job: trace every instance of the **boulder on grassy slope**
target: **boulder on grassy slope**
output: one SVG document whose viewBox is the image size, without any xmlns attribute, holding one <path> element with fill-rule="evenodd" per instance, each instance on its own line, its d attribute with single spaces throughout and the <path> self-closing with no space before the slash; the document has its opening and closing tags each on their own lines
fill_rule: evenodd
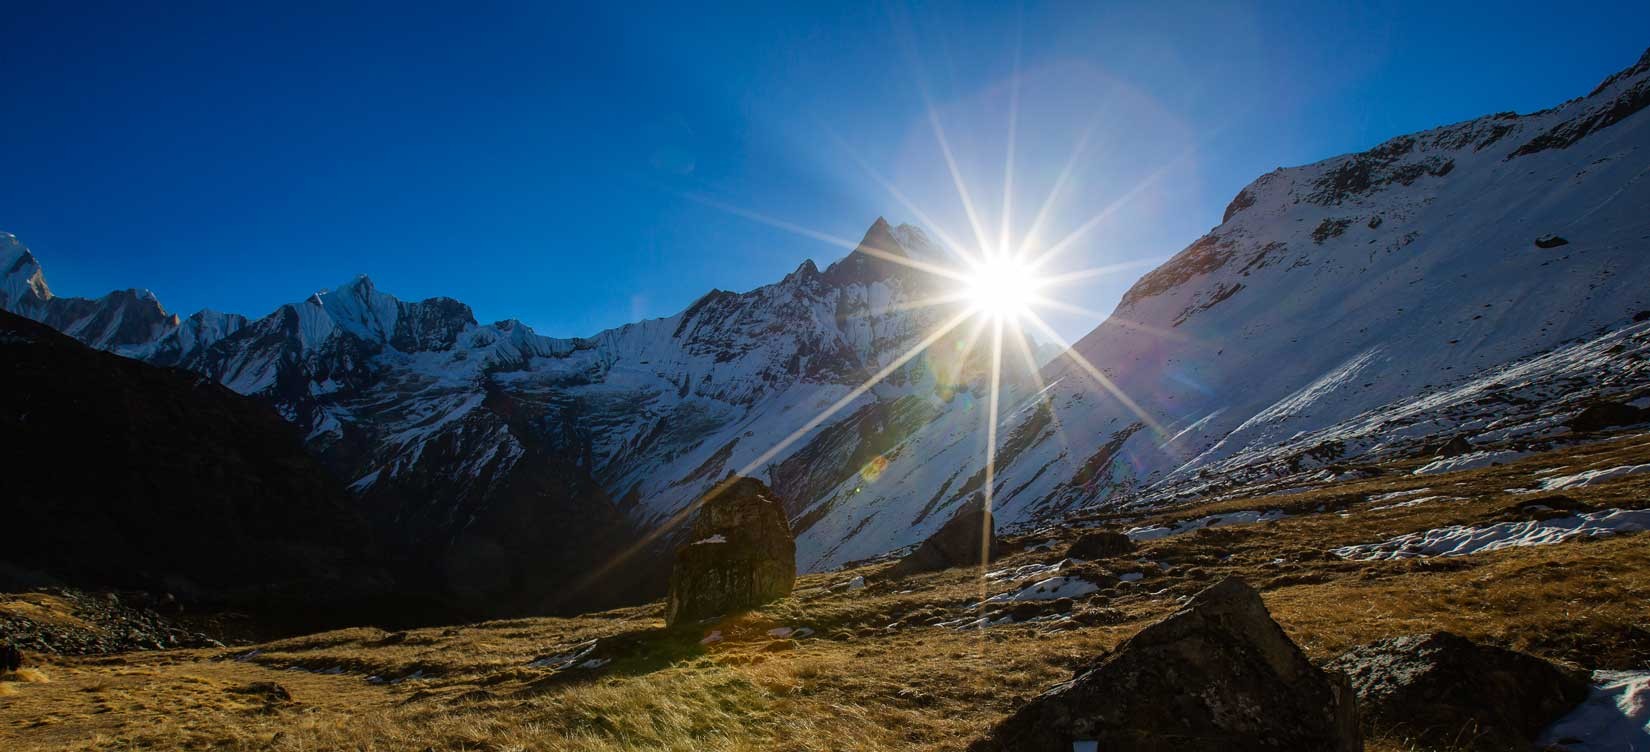
<svg viewBox="0 0 1650 752">
<path fill-rule="evenodd" d="M 1459 456 L 1473 452 L 1473 447 L 1469 440 L 1462 436 L 1456 436 L 1439 446 L 1432 454 L 1436 457 L 1445 458 Z"/>
<path fill-rule="evenodd" d="M 1120 532 L 1103 530 L 1084 533 L 1071 544 L 1067 552 L 1068 557 L 1088 560 L 1105 559 L 1131 554 L 1137 549 L 1136 543 L 1125 534 Z"/>
<path fill-rule="evenodd" d="M 1625 403 L 1605 401 L 1592 404 L 1584 409 L 1568 422 L 1568 427 L 1577 432 L 1587 432 L 1598 431 L 1617 426 L 1631 425 L 1650 420 L 1650 412 Z"/>
<path fill-rule="evenodd" d="M 890 575 L 896 577 L 963 566 L 976 566 L 997 558 L 1000 550 L 1000 543 L 995 533 L 992 515 L 984 506 L 983 497 L 976 495 L 966 503 L 940 528 L 920 544 L 917 549 L 899 561 L 888 571 Z"/>
<path fill-rule="evenodd" d="M 796 575 L 795 544 L 782 508 L 776 496 L 760 481 L 742 477 L 719 485 L 701 500 L 698 516 L 690 533 L 690 543 L 677 550 L 670 580 L 666 609 L 666 623 L 673 625 L 744 610 L 784 596 L 790 593 Z"/>
<path fill-rule="evenodd" d="M 1590 689 L 1586 676 L 1524 653 L 1479 644 L 1445 631 L 1396 637 L 1356 647 L 1331 662 L 1328 668 L 1346 673 L 1356 691 L 1364 725 L 1410 741 L 1452 749 L 1492 751 L 1527 751 L 1543 729 L 1585 700 Z"/>
<path fill-rule="evenodd" d="M 1344 677 L 1328 674 L 1314 666 L 1269 615 L 1257 592 L 1238 578 L 1230 578 L 1195 595 L 1185 608 L 1143 629 L 1107 657 L 1080 670 L 1073 680 L 1050 689 L 995 726 L 988 736 L 972 745 L 972 752 L 1069 752 L 1077 748 L 1111 752 L 1205 752 L 1250 751 L 1353 752 L 1363 749 L 1354 696 Z"/>
</svg>

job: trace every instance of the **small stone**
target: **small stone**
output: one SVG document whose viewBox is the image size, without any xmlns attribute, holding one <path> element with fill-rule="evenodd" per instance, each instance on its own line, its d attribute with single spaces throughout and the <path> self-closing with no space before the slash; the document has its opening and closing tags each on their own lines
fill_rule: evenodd
<svg viewBox="0 0 1650 752">
<path fill-rule="evenodd" d="M 272 681 L 259 681 L 229 691 L 239 694 L 258 695 L 267 702 L 290 702 L 292 697 L 289 691 L 281 685 Z"/>
</svg>

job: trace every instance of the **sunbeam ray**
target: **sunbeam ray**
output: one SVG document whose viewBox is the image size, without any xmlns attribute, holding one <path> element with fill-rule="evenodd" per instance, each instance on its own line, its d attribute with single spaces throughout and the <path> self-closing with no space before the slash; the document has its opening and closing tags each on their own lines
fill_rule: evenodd
<svg viewBox="0 0 1650 752">
<path fill-rule="evenodd" d="M 995 250 L 999 254 L 1008 254 L 1011 236 L 1016 142 L 1018 124 L 1020 85 L 1020 59 L 1023 41 L 1023 29 L 1017 28 L 1016 33 L 1013 71 L 1010 78 L 1010 105 L 1008 109 L 1008 124 L 1001 213 L 998 243 Z"/>
<path fill-rule="evenodd" d="M 1194 153 L 1193 148 L 1187 148 L 1132 187 L 1121 196 L 1109 203 L 1096 214 L 1057 242 L 1048 246 L 1040 255 L 1028 262 L 1033 269 L 1041 268 L 1055 257 L 1069 249 L 1075 243 L 1145 190 Z"/>
<path fill-rule="evenodd" d="M 1075 170 L 1076 164 L 1087 149 L 1088 143 L 1098 126 L 1098 119 L 1090 124 L 1080 136 L 1049 192 L 1038 209 L 1030 226 L 1022 237 L 1021 242 L 1015 253 L 1017 257 L 1023 257 L 1029 246 L 1034 241 Z"/>
<path fill-rule="evenodd" d="M 702 195 L 690 193 L 680 193 L 678 195 L 701 204 L 763 224 L 787 231 L 805 237 L 852 250 L 859 244 L 856 242 L 779 219 L 758 212 L 722 202 Z"/>
<path fill-rule="evenodd" d="M 1056 300 L 1039 296 L 1032 301 L 1039 306 L 1083 316 L 1101 319 L 1104 323 L 1143 332 L 1163 338 L 1189 342 L 1198 342 L 1197 338 L 1181 331 L 1151 326 L 1112 314 L 1108 316 L 1093 310 Z"/>
<path fill-rule="evenodd" d="M 1146 267 L 1155 266 L 1161 263 L 1161 259 L 1139 259 L 1131 261 L 1119 262 L 1067 273 L 1056 275 L 1037 277 L 1041 287 L 1049 287 L 1092 278 L 1112 275 L 1124 271 Z"/>
<path fill-rule="evenodd" d="M 870 179 L 887 192 L 937 239 L 943 249 L 964 263 L 974 263 L 973 257 L 965 250 L 966 246 L 959 242 L 944 226 L 937 222 L 911 200 L 896 186 L 884 177 L 839 136 L 826 129 L 827 134 L 839 148 L 853 160 L 856 164 Z"/>
<path fill-rule="evenodd" d="M 980 600 L 982 611 L 985 599 L 986 577 L 990 564 L 989 560 L 990 542 L 994 533 L 993 514 L 996 451 L 1001 387 L 1001 367 L 1003 318 L 997 316 L 993 322 L 992 362 L 988 400 L 985 473 L 984 478 L 982 512 L 983 518 L 981 544 L 980 569 L 981 596 Z"/>
<path fill-rule="evenodd" d="M 937 111 L 930 102 L 927 108 L 929 121 L 963 207 L 974 233 L 977 248 L 984 252 L 988 247 L 987 236 L 972 200 L 938 116 Z"/>
<path fill-rule="evenodd" d="M 856 247 L 861 251 L 880 259 L 903 265 L 938 276 L 943 276 L 958 281 L 966 282 L 969 278 L 963 273 L 937 265 L 917 260 L 866 245 Z"/>
<path fill-rule="evenodd" d="M 1153 418 L 1149 415 L 1131 398 L 1118 387 L 1096 367 L 1079 353 L 1045 322 L 1039 317 L 1032 313 L 1027 315 L 1027 320 L 1048 336 L 1065 348 L 1062 355 L 1076 364 L 1098 384 L 1131 411 L 1146 425 L 1159 435 L 1166 435 L 1166 430 Z"/>
<path fill-rule="evenodd" d="M 865 319 L 890 313 L 935 308 L 954 303 L 961 303 L 967 299 L 967 294 L 960 292 L 949 293 L 891 305 L 847 316 L 848 320 Z"/>
</svg>

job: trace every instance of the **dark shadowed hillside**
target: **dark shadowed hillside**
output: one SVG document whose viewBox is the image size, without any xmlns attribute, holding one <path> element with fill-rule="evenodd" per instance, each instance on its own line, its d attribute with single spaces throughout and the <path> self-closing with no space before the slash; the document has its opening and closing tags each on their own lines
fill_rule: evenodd
<svg viewBox="0 0 1650 752">
<path fill-rule="evenodd" d="M 84 586 L 138 588 L 169 592 L 187 600 L 269 605 L 303 593 L 303 603 L 316 605 L 383 593 L 389 582 L 372 561 L 376 549 L 341 484 L 304 451 L 294 429 L 270 408 L 189 372 L 152 366 L 92 349 L 43 325 L 0 312 L 0 433 L 8 437 L 0 468 L 6 480 L 0 506 L 8 536 L 0 552 L 0 578 L 9 588 L 58 581 Z M 299 606 L 287 618 L 322 621 L 322 609 Z"/>
</svg>

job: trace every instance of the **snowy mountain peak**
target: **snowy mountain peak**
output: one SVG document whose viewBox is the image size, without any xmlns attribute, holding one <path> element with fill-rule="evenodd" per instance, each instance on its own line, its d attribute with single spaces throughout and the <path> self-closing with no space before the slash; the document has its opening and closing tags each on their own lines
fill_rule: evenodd
<svg viewBox="0 0 1650 752">
<path fill-rule="evenodd" d="M 44 307 L 53 296 L 45 280 L 42 270 L 32 253 L 11 233 L 0 233 L 0 308 L 20 312 L 26 309 L 36 310 Z"/>
<path fill-rule="evenodd" d="M 930 276 L 926 273 L 917 271 L 900 260 L 912 257 L 896 236 L 896 231 L 885 219 L 878 217 L 868 230 L 856 248 L 845 257 L 829 266 L 825 271 L 823 277 L 826 283 L 837 287 L 855 284 L 864 285 L 893 278 L 911 279 Z M 906 231 L 906 237 L 917 237 Z"/>
</svg>

